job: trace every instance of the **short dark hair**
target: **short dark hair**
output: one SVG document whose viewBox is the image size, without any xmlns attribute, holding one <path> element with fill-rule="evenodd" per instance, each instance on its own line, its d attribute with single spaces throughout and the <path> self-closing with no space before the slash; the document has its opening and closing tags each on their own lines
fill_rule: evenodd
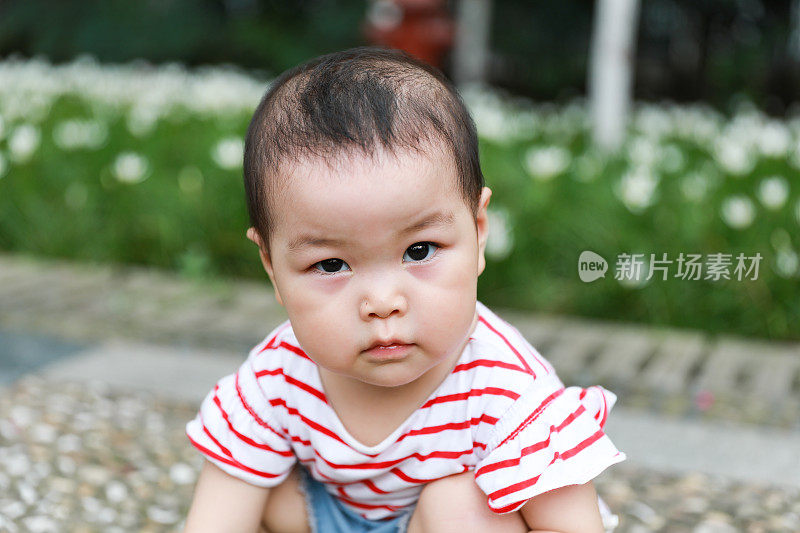
<svg viewBox="0 0 800 533">
<path fill-rule="evenodd" d="M 274 221 L 269 208 L 275 189 L 273 182 L 283 165 L 308 157 L 330 158 L 352 149 L 371 155 L 378 147 L 394 151 L 400 149 L 425 150 L 424 143 L 440 141 L 452 152 L 458 176 L 457 186 L 470 209 L 476 214 L 484 181 L 479 162 L 476 127 L 456 89 L 439 70 L 400 51 L 369 47 L 362 47 L 321 56 L 284 72 L 271 85 L 255 111 L 247 131 L 244 158 L 244 184 L 250 220 L 268 251 Z"/>
</svg>

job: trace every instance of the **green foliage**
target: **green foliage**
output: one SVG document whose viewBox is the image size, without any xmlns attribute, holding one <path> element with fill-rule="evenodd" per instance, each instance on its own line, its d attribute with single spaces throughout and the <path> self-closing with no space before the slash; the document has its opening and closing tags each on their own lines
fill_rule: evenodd
<svg viewBox="0 0 800 533">
<path fill-rule="evenodd" d="M 481 159 L 487 183 L 493 190 L 488 265 L 480 280 L 480 299 L 493 305 L 777 338 L 800 338 L 800 120 L 776 122 L 747 107 L 728 118 L 703 108 L 642 106 L 634 117 L 628 143 L 618 155 L 604 155 L 592 149 L 583 105 L 537 106 L 486 93 L 465 95 L 481 133 Z M 194 277 L 225 276 L 264 277 L 254 246 L 244 236 L 248 226 L 241 177 L 241 142 L 263 84 L 244 81 L 227 88 L 214 85 L 235 75 L 209 75 L 206 90 L 199 75 L 163 69 L 136 71 L 115 85 L 119 72 L 89 65 L 71 80 L 95 77 L 80 90 L 52 90 L 57 80 L 48 67 L 30 66 L 30 73 L 7 74 L 0 63 L 0 249 L 90 261 L 146 264 L 172 269 Z M 676 262 L 680 254 L 732 254 L 731 279 L 679 279 Z M 615 269 L 619 254 L 667 255 L 672 262 L 667 279 L 616 280 Z M 605 277 L 586 284 L 578 278 L 578 258 L 585 249 L 598 253 L 610 263 Z M 763 256 L 757 280 L 737 280 L 733 269 L 738 253 Z M 90 87 L 116 87 L 120 94 L 97 91 L 89 94 Z M 204 102 L 237 102 L 208 110 Z M 128 90 L 139 77 L 143 85 Z"/>
</svg>

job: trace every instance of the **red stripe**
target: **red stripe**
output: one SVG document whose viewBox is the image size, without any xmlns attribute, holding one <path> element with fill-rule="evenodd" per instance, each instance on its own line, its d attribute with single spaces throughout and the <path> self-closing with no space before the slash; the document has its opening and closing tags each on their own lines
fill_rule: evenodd
<svg viewBox="0 0 800 533">
<path fill-rule="evenodd" d="M 479 359 L 458 365 L 453 369 L 453 373 L 468 370 L 475 367 L 499 367 L 527 373 L 529 373 L 520 366 L 505 362 L 486 359 Z"/>
<path fill-rule="evenodd" d="M 431 459 L 443 458 L 446 459 L 455 459 L 467 454 L 471 454 L 474 450 L 472 448 L 462 451 L 435 451 L 425 455 L 414 453 L 404 457 L 388 461 L 369 463 L 347 464 L 340 464 L 334 463 L 326 459 L 315 450 L 315 454 L 330 467 L 345 470 L 360 470 L 379 469 L 391 467 L 412 458 L 416 459 L 421 462 Z"/>
<path fill-rule="evenodd" d="M 274 343 L 282 332 L 289 326 L 289 322 L 287 321 L 280 326 L 276 329 L 273 335 L 262 348 L 259 352 L 260 353 L 268 349 L 273 349 L 274 347 L 273 343 Z"/>
<path fill-rule="evenodd" d="M 605 435 L 603 430 L 599 430 L 593 434 L 593 435 L 582 442 L 577 446 L 561 454 L 561 459 L 566 460 L 574 456 L 581 451 L 585 449 L 592 444 L 601 438 Z"/>
<path fill-rule="evenodd" d="M 498 514 L 502 514 L 517 510 L 523 506 L 528 500 L 524 500 L 504 507 L 498 508 L 491 507 L 490 503 L 490 509 L 494 512 Z"/>
<path fill-rule="evenodd" d="M 550 426 L 548 437 L 544 440 L 524 448 L 520 451 L 520 456 L 483 466 L 476 471 L 475 477 L 477 478 L 484 474 L 501 469 L 516 466 L 521 462 L 522 457 L 546 448 L 550 445 L 550 439 L 553 434 L 561 431 L 578 417 L 585 412 L 585 407 L 581 405 L 563 421 L 557 426 Z"/>
<path fill-rule="evenodd" d="M 291 376 L 286 375 L 282 368 L 278 368 L 273 370 L 262 370 L 255 373 L 256 379 L 268 375 L 274 376 L 275 375 L 281 375 L 286 382 L 299 388 L 315 396 L 323 402 L 327 404 L 327 400 L 323 392 Z"/>
<path fill-rule="evenodd" d="M 556 431 L 559 432 L 565 427 L 575 420 L 579 416 L 587 411 L 584 405 L 580 405 L 577 409 L 566 418 L 560 425 L 556 427 Z"/>
<path fill-rule="evenodd" d="M 565 389 L 559 389 L 546 398 L 517 428 L 497 446 L 497 448 L 516 437 L 524 428 L 535 420 L 552 401 L 563 393 Z"/>
<path fill-rule="evenodd" d="M 281 406 L 286 409 L 289 414 L 292 415 L 297 416 L 307 425 L 321 433 L 349 447 L 345 441 L 340 438 L 337 434 L 328 428 L 304 416 L 296 409 L 287 405 L 286 401 L 280 398 L 269 399 L 270 406 Z"/>
<path fill-rule="evenodd" d="M 489 495 L 489 499 L 490 501 L 499 499 L 509 494 L 523 490 L 535 484 L 541 476 L 541 473 L 533 478 L 529 479 L 510 485 L 509 486 L 494 492 Z M 554 457 L 551 462 L 547 466 L 549 467 L 557 460 L 559 456 L 558 452 L 556 452 Z"/>
<path fill-rule="evenodd" d="M 266 478 L 274 478 L 279 477 L 284 474 L 275 474 L 259 471 L 246 466 L 234 460 L 219 455 L 198 443 L 193 439 L 187 435 L 192 444 L 205 455 L 218 461 L 235 467 L 252 474 Z"/>
<path fill-rule="evenodd" d="M 390 472 L 398 477 L 404 481 L 410 483 L 419 484 L 423 484 L 435 481 L 435 479 L 421 479 L 413 478 L 409 476 L 397 468 L 393 468 Z"/>
<path fill-rule="evenodd" d="M 482 467 L 477 470 L 475 476 L 477 478 L 485 474 L 501 469 L 518 465 L 521 461 L 521 458 L 525 456 L 548 447 L 550 443 L 550 438 L 552 435 L 554 429 L 551 425 L 551 432 L 547 439 L 522 449 L 519 457 L 496 462 Z"/>
<path fill-rule="evenodd" d="M 536 375 L 521 355 L 513 345 L 509 341 L 509 340 L 490 324 L 488 322 L 483 316 L 479 316 L 479 320 L 489 328 L 493 332 L 501 338 L 505 343 L 516 355 L 522 364 L 526 371 L 536 377 Z"/>
<path fill-rule="evenodd" d="M 308 360 L 314 362 L 300 347 L 292 345 L 284 341 L 283 341 L 276 347 L 280 348 L 284 348 Z"/>
<path fill-rule="evenodd" d="M 298 436 L 290 435 L 289 436 L 288 431 L 286 436 L 293 442 L 296 442 L 301 444 L 305 446 L 311 446 L 311 444 L 310 440 L 305 440 Z"/>
<path fill-rule="evenodd" d="M 279 348 L 283 348 L 294 353 L 299 356 L 312 362 L 314 361 L 299 347 L 292 345 L 285 341 L 281 341 L 281 342 L 277 344 L 273 344 L 274 337 L 268 344 L 261 349 L 259 353 L 269 350 L 275 350 Z"/>
<path fill-rule="evenodd" d="M 546 374 L 551 374 L 551 367 L 546 364 L 542 361 L 541 357 L 538 353 L 527 341 L 518 330 L 506 322 L 502 322 L 507 326 L 515 333 L 520 340 L 523 346 L 528 350 L 530 354 L 540 365 L 544 369 Z"/>
<path fill-rule="evenodd" d="M 427 435 L 449 430 L 465 429 L 484 422 L 493 425 L 497 422 L 498 419 L 489 415 L 485 414 L 480 417 L 476 417 L 462 422 L 444 424 L 442 425 L 425 427 L 420 429 L 412 430 L 401 436 L 396 442 L 400 442 L 407 437 L 419 435 Z"/>
<path fill-rule="evenodd" d="M 599 422 L 600 427 L 603 428 L 605 425 L 607 418 L 608 412 L 608 408 L 605 395 L 603 391 L 599 389 L 603 403 L 603 412 L 601 420 Z"/>
<path fill-rule="evenodd" d="M 239 382 L 239 373 L 237 372 L 235 376 L 235 388 L 240 401 L 245 408 L 259 425 L 271 431 L 279 437 L 283 438 L 282 434 L 273 428 L 266 422 L 259 417 L 249 404 L 245 401 Z"/>
<path fill-rule="evenodd" d="M 200 420 L 204 432 L 221 451 L 226 455 L 231 458 L 233 458 L 233 456 L 229 449 L 224 446 L 212 435 L 210 431 L 204 423 L 201 415 Z"/>
<path fill-rule="evenodd" d="M 581 451 L 582 451 L 601 438 L 604 434 L 603 430 L 599 430 L 573 448 L 562 453 L 556 452 L 552 460 L 548 465 L 548 467 L 554 463 L 559 459 L 566 460 L 574 456 Z M 491 501 L 496 500 L 509 494 L 523 490 L 535 484 L 542 474 L 540 474 L 535 477 L 509 486 L 494 492 L 488 496 L 491 508 Z M 521 502 L 499 509 L 492 508 L 497 512 L 502 512 L 509 507 L 513 508 L 515 505 L 519 505 Z"/>
<path fill-rule="evenodd" d="M 377 494 L 391 494 L 390 492 L 386 491 L 383 490 L 377 487 L 371 480 L 367 479 L 363 481 L 363 484 L 373 492 Z"/>
<path fill-rule="evenodd" d="M 218 387 L 215 387 L 215 394 L 213 399 L 232 433 L 242 441 L 254 447 L 271 452 L 286 457 L 290 457 L 294 454 L 290 450 L 284 451 L 278 451 L 266 444 L 257 442 L 236 430 L 232 424 L 227 413 L 222 406 L 219 398 L 216 393 Z"/>
<path fill-rule="evenodd" d="M 464 400 L 470 397 L 479 396 L 486 394 L 505 396 L 515 400 L 519 398 L 519 394 L 510 390 L 494 387 L 487 387 L 483 389 L 472 389 L 467 392 L 440 396 L 432 399 L 425 403 L 421 408 L 427 408 L 436 404 L 462 400 Z"/>
</svg>

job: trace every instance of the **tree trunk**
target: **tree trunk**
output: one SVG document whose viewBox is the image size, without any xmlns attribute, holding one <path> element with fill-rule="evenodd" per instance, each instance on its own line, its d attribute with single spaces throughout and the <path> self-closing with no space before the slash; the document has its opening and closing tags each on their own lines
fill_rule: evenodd
<svg viewBox="0 0 800 533">
<path fill-rule="evenodd" d="M 800 62 L 800 0 L 793 0 L 791 4 L 790 19 L 790 34 L 788 46 L 790 57 L 796 62 Z"/>
<path fill-rule="evenodd" d="M 593 126 L 593 137 L 596 145 L 605 150 L 612 151 L 618 150 L 624 141 L 628 115 L 632 97 L 632 76 L 635 53 L 635 44 L 639 7 L 639 0 L 597 0 L 591 48 L 591 62 L 588 82 Z"/>
<path fill-rule="evenodd" d="M 489 48 L 490 26 L 492 5 L 491 0 L 459 0 L 457 7 L 457 26 L 453 54 L 453 78 L 457 85 L 461 86 L 465 84 L 476 83 L 480 84 L 486 82 L 489 56 Z"/>
</svg>

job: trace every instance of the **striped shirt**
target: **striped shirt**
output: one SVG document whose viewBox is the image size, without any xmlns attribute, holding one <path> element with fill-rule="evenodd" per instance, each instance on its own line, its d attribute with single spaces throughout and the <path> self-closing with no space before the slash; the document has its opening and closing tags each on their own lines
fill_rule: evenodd
<svg viewBox="0 0 800 533">
<path fill-rule="evenodd" d="M 282 324 L 253 350 L 237 372 L 220 380 L 205 399 L 196 418 L 187 424 L 187 435 L 195 447 L 222 470 L 249 483 L 273 488 L 287 478 L 297 460 L 345 505 L 368 519 L 378 520 L 395 516 L 416 502 L 424 484 L 454 474 L 473 470 L 477 485 L 486 493 L 488 506 L 498 514 L 517 510 L 533 496 L 564 486 L 589 482 L 607 467 L 626 458 L 617 450 L 602 428 L 616 396 L 600 387 L 565 388 L 549 363 L 511 326 L 478 302 L 478 323 L 455 367 L 424 404 L 381 443 L 367 447 L 351 437 L 326 399 L 316 365 L 299 345 L 289 322 Z"/>
</svg>

